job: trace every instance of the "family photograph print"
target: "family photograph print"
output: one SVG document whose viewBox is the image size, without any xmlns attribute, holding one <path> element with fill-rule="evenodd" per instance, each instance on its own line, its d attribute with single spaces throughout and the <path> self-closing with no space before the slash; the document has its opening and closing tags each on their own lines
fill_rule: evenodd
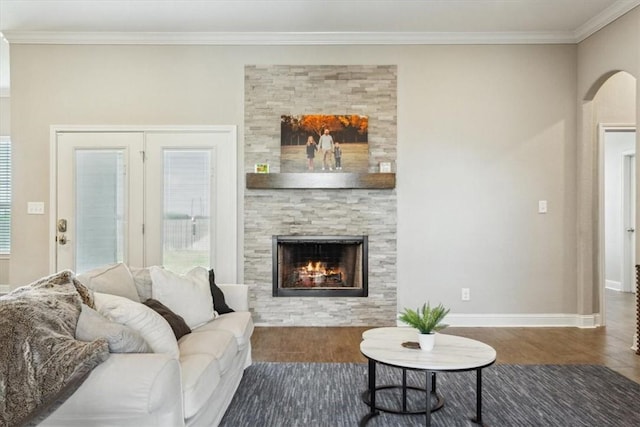
<svg viewBox="0 0 640 427">
<path fill-rule="evenodd" d="M 356 115 L 326 115 L 313 114 L 309 115 L 281 115 L 281 161 L 280 168 L 281 172 L 341 172 L 364 173 L 368 172 L 369 149 L 368 144 L 368 116 Z"/>
</svg>

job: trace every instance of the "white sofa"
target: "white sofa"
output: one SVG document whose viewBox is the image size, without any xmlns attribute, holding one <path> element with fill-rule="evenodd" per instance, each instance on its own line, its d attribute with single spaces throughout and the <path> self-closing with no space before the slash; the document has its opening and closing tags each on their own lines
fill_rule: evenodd
<svg viewBox="0 0 640 427">
<path fill-rule="evenodd" d="M 83 384 L 60 406 L 39 425 L 46 426 L 171 426 L 214 426 L 218 425 L 231 401 L 242 377 L 244 369 L 251 364 L 251 338 L 253 325 L 248 305 L 248 286 L 236 284 L 219 284 L 227 303 L 235 312 L 224 314 L 196 328 L 178 340 L 179 358 L 163 353 L 139 353 L 111 354 L 107 360 L 95 368 Z"/>
</svg>

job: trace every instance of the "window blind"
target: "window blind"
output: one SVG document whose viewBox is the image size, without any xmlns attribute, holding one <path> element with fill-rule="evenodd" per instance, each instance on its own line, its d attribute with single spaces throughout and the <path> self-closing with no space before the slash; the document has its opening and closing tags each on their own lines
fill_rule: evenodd
<svg viewBox="0 0 640 427">
<path fill-rule="evenodd" d="M 163 189 L 164 199 L 163 254 L 163 265 L 169 270 L 181 273 L 186 273 L 195 265 L 207 265 L 211 263 L 211 220 L 210 216 L 211 204 L 211 154 L 210 150 L 190 149 L 164 149 L 164 185 Z"/>
<path fill-rule="evenodd" d="M 11 144 L 9 140 L 4 139 L 0 139 L 0 254 L 7 254 L 10 252 L 11 215 Z"/>
</svg>

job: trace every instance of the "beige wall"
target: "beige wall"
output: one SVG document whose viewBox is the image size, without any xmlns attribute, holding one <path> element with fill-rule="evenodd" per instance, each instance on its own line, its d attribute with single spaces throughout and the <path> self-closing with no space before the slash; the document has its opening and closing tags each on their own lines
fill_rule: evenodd
<svg viewBox="0 0 640 427">
<path fill-rule="evenodd" d="M 575 311 L 574 230 L 570 227 L 575 217 L 574 191 L 575 110 L 573 104 L 575 69 L 575 46 L 440 46 L 426 49 L 408 49 L 408 56 L 399 67 L 399 156 L 398 167 L 399 243 L 398 294 L 399 306 L 413 306 L 420 300 L 442 301 L 458 313 L 570 313 Z M 548 200 L 550 213 L 542 215 L 537 213 L 538 200 Z M 461 303 L 460 296 L 462 287 L 470 287 L 471 301 Z"/>
<path fill-rule="evenodd" d="M 27 201 L 46 201 L 49 208 L 49 126 L 53 124 L 237 124 L 239 147 L 243 147 L 243 71 L 245 64 L 396 64 L 398 68 L 398 306 L 413 306 L 426 299 L 446 304 L 458 313 L 572 313 L 576 311 L 575 243 L 576 46 L 308 46 L 304 47 L 136 46 L 88 46 L 12 45 L 12 126 L 15 145 L 15 182 L 21 191 L 15 195 L 14 230 L 11 283 L 16 286 L 48 273 L 49 239 L 48 216 L 25 215 Z M 549 214 L 537 214 L 538 199 L 549 201 Z M 460 288 L 471 288 L 471 302 L 460 302 Z"/>
<path fill-rule="evenodd" d="M 636 124 L 636 78 L 626 72 L 619 72 L 607 79 L 600 88 L 593 99 L 593 126 L 596 127 L 600 124 Z"/>
<path fill-rule="evenodd" d="M 597 125 L 600 120 L 610 120 L 612 114 L 624 114 L 621 118 L 626 120 L 627 114 L 621 113 L 619 107 L 598 106 L 593 100 L 598 90 L 607 78 L 620 71 L 626 71 L 637 79 L 640 75 L 640 8 L 636 8 L 590 37 L 578 45 L 577 109 L 578 113 L 577 177 L 578 189 L 578 208 L 577 215 L 578 237 L 578 312 L 584 314 L 599 312 L 600 291 L 598 261 L 598 226 Z M 640 98 L 640 88 L 636 83 L 635 90 L 636 106 Z M 637 123 L 639 110 L 635 108 L 635 123 Z M 610 117 L 602 117 L 603 113 Z M 636 242 L 640 246 L 640 238 Z"/>
<path fill-rule="evenodd" d="M 0 97 L 0 136 L 10 136 L 10 97 Z"/>
</svg>

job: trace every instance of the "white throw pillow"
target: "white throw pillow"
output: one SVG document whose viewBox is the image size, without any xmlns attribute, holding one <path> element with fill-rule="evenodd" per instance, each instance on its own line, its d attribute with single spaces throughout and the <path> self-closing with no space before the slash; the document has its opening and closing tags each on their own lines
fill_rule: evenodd
<svg viewBox="0 0 640 427">
<path fill-rule="evenodd" d="M 209 274 L 207 269 L 203 267 L 196 267 L 184 275 L 177 274 L 157 266 L 153 266 L 149 268 L 152 281 L 152 290 L 153 298 L 159 301 L 175 313 L 182 317 L 190 328 L 194 329 L 214 318 L 213 301 L 209 285 Z"/>
<path fill-rule="evenodd" d="M 77 279 L 86 286 L 96 292 L 104 293 L 108 294 L 121 296 L 137 302 L 141 302 L 139 298 L 133 278 L 127 266 L 123 263 L 119 263 L 95 269 L 77 276 Z"/>
<path fill-rule="evenodd" d="M 109 320 L 93 309 L 85 304 L 82 304 L 82 310 L 78 319 L 75 334 L 76 339 L 81 341 L 90 342 L 100 338 L 107 338 L 110 353 L 148 353 L 152 351 L 140 333 L 129 327 Z"/>
<path fill-rule="evenodd" d="M 140 301 L 143 302 L 151 298 L 152 298 L 152 283 L 150 275 L 148 268 L 138 268 L 128 266 L 129 270 L 132 276 Z"/>
<path fill-rule="evenodd" d="M 96 308 L 100 314 L 113 321 L 129 327 L 138 332 L 150 346 L 154 353 L 166 353 L 176 359 L 180 356 L 176 338 L 168 322 L 160 315 L 150 308 L 141 303 L 135 302 L 123 297 L 96 292 L 94 296 Z"/>
</svg>

